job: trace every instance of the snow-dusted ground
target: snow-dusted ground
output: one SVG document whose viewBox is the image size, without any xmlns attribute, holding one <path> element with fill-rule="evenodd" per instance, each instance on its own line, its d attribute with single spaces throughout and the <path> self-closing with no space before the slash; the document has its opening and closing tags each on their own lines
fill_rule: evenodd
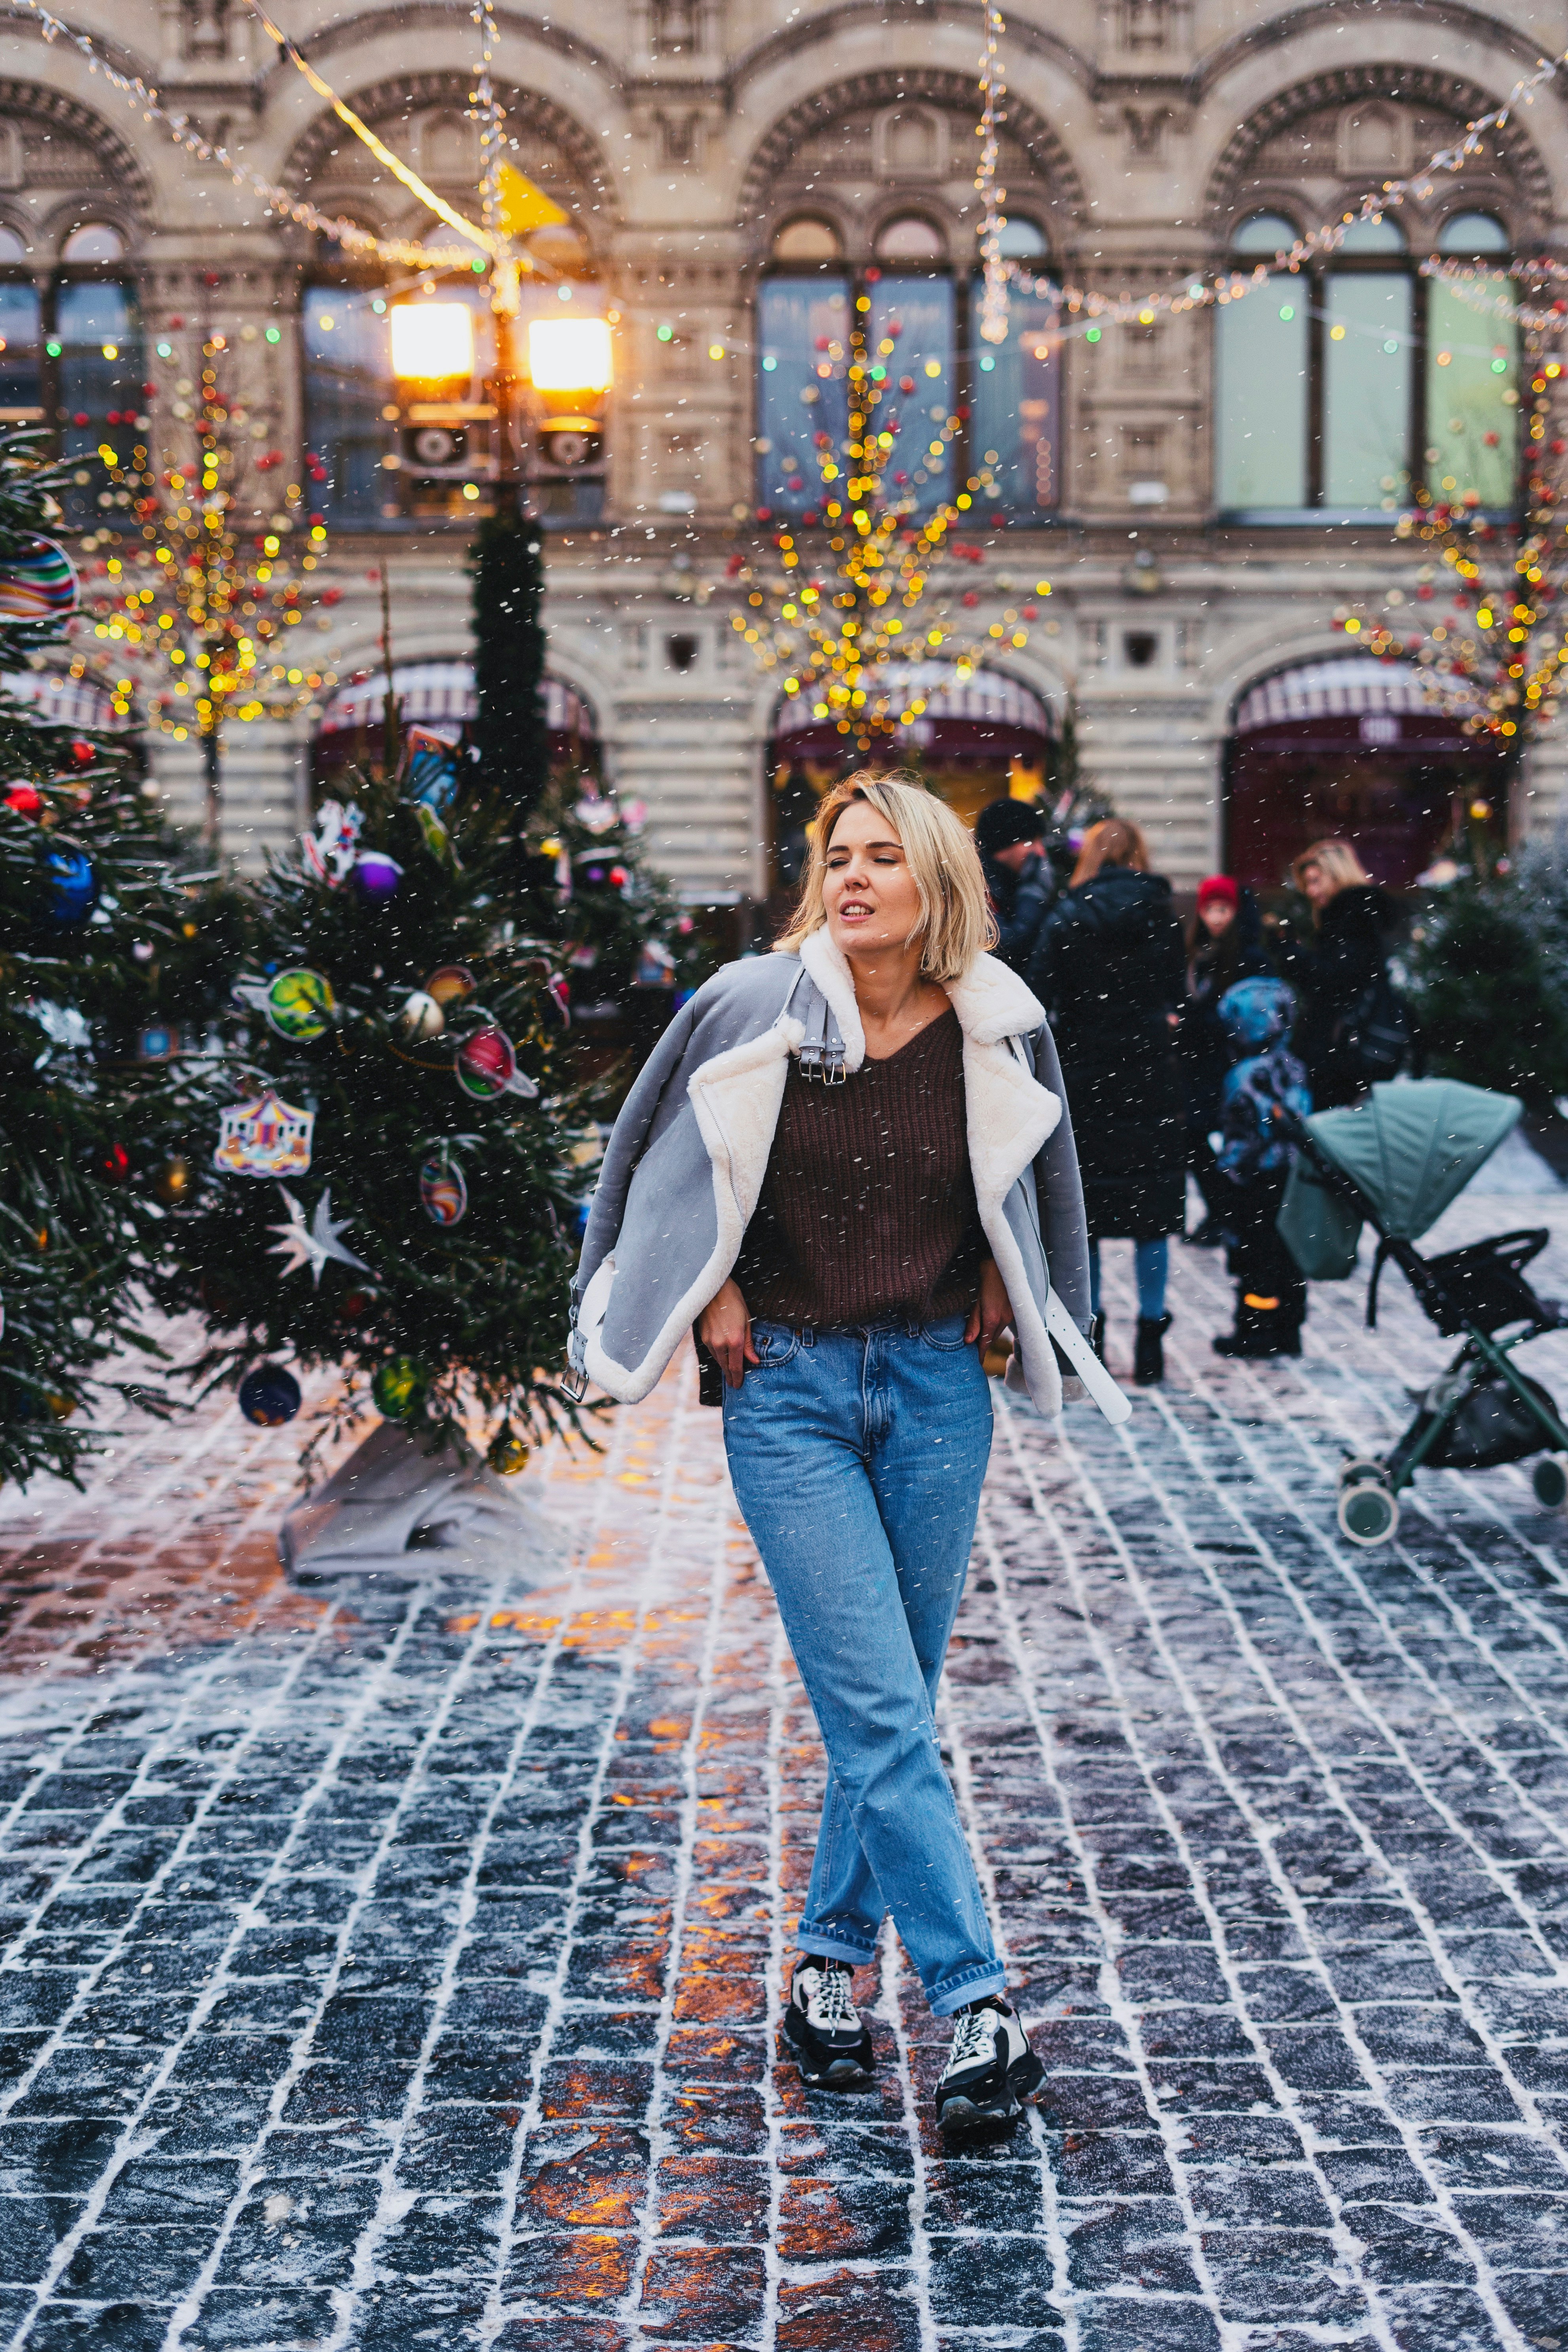
<svg viewBox="0 0 1568 2352">
<path fill-rule="evenodd" d="M 554 1586 L 394 1577 L 300 1594 L 282 1582 L 271 1539 L 290 1486 L 292 1433 L 256 1433 L 221 1406 L 169 1431 L 126 1422 L 85 1501 L 58 1488 L 0 1496 L 0 2340 L 39 2347 L 500 2347 L 601 2352 L 644 2345 L 1016 2352 L 1568 2346 L 1568 1524 L 1538 1514 L 1523 1471 L 1423 1477 L 1392 1549 L 1354 1552 L 1334 1526 L 1336 1461 L 1385 1444 L 1447 1351 L 1391 1274 L 1378 1332 L 1360 1329 L 1361 1284 L 1318 1287 L 1300 1364 L 1229 1365 L 1207 1347 L 1228 1318 L 1223 1267 L 1177 1249 L 1171 1379 L 1114 1432 L 1080 1402 L 1058 1432 L 1003 1402 L 976 1560 L 944 1691 L 943 1737 L 1026 2020 L 1051 2071 L 1042 2105 L 1005 2149 L 960 2162 L 941 2156 L 925 2106 L 942 2052 L 893 1941 L 860 1982 L 882 2062 L 874 2091 L 807 2095 L 773 2046 L 821 1777 L 816 1739 L 687 1360 L 643 1408 L 614 1416 L 602 1457 L 549 1449 L 524 1477 L 575 1540 L 574 1569 Z M 1568 1297 L 1568 1205 L 1520 1142 L 1426 1246 L 1534 1223 L 1554 1231 L 1540 1286 Z M 1107 1250 L 1113 1364 L 1131 1353 L 1130 1252 Z M 1529 1360 L 1568 1401 L 1568 1338 Z"/>
</svg>

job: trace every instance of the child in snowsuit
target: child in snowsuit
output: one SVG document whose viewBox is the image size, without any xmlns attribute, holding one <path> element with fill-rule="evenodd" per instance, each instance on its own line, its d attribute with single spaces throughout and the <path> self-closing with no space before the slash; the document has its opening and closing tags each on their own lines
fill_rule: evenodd
<svg viewBox="0 0 1568 2352">
<path fill-rule="evenodd" d="M 1215 1352 L 1231 1357 L 1298 1356 L 1307 1305 L 1307 1286 L 1276 1228 L 1293 1153 L 1277 1116 L 1281 1106 L 1302 1118 L 1311 1110 L 1311 1098 L 1304 1067 L 1289 1050 L 1296 1007 L 1291 991 L 1281 982 L 1256 977 L 1237 983 L 1219 1001 L 1218 1014 L 1241 1058 L 1227 1072 L 1221 1089 L 1221 1142 L 1215 1165 L 1226 1184 L 1216 1215 L 1229 1244 L 1227 1265 L 1237 1283 L 1236 1328 L 1212 1341 Z"/>
</svg>

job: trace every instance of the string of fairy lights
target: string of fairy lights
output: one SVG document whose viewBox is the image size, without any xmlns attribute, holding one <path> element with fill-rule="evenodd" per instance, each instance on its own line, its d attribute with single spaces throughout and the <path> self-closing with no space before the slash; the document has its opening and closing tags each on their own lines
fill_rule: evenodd
<svg viewBox="0 0 1568 2352">
<path fill-rule="evenodd" d="M 1502 129 L 1517 108 L 1526 104 L 1568 64 L 1568 50 L 1541 61 L 1532 72 L 1519 79 L 1502 103 L 1467 122 L 1458 140 L 1433 152 L 1418 170 L 1368 192 L 1355 208 L 1320 225 L 1246 271 L 1230 268 L 1192 278 L 1182 287 L 1125 297 L 1058 282 L 1003 254 L 1006 191 L 1000 184 L 1000 127 L 1006 84 L 999 41 L 1005 29 L 997 0 L 982 0 L 985 31 L 979 68 L 981 148 L 974 185 L 981 203 L 980 254 L 982 266 L 981 334 L 988 341 L 1002 342 L 1007 335 L 1010 289 L 1015 286 L 1050 305 L 1055 315 L 1040 332 L 1047 342 L 1089 333 L 1100 324 L 1151 324 L 1161 315 L 1175 316 L 1236 301 L 1263 288 L 1278 273 L 1296 274 L 1315 256 L 1337 250 L 1354 228 L 1377 222 L 1409 198 L 1428 200 L 1440 175 L 1456 173 L 1483 150 L 1487 133 Z M 1517 304 L 1512 312 L 1527 324 L 1564 324 L 1568 305 L 1532 315 Z M 1448 276 L 1448 266 L 1434 260 L 1428 274 Z M 1563 276 L 1563 265 L 1542 265 L 1543 274 Z"/>
<path fill-rule="evenodd" d="M 101 55 L 89 35 L 73 28 L 39 0 L 15 0 L 37 20 L 46 44 L 64 41 L 83 58 L 89 70 L 142 110 L 144 121 L 163 125 L 177 146 L 201 163 L 216 165 L 259 198 L 268 210 L 339 244 L 347 252 L 412 269 L 472 268 L 475 244 L 485 249 L 485 234 L 479 225 L 465 225 L 462 234 L 472 241 L 462 246 L 435 247 L 417 240 L 379 236 L 342 215 L 329 215 L 250 168 L 220 142 L 207 139 L 186 115 L 171 111 L 162 101 L 157 89 L 138 74 L 123 72 Z M 404 177 L 407 172 L 354 117 L 350 126 Z M 415 192 L 441 217 L 451 209 L 416 175 L 408 175 Z M 294 51 L 293 59 L 316 82 L 321 81 Z M 330 100 L 342 107 L 329 85 L 321 84 Z"/>
</svg>

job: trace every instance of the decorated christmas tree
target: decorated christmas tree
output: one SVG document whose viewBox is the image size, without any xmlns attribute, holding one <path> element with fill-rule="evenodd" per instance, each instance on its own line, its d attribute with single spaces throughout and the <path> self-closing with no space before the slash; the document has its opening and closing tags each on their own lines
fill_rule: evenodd
<svg viewBox="0 0 1568 2352">
<path fill-rule="evenodd" d="M 209 1329 L 198 1376 L 237 1384 L 242 1409 L 259 1423 L 290 1420 L 300 1406 L 300 1369 L 341 1368 L 330 1427 L 353 1416 L 367 1400 L 434 1448 L 463 1439 L 487 1446 L 493 1467 L 519 1467 L 531 1437 L 576 1411 L 560 1387 L 580 1185 L 558 1058 L 564 1013 L 551 951 L 530 933 L 516 888 L 513 812 L 477 769 L 412 734 L 396 778 L 352 777 L 353 802 L 327 801 L 298 852 L 274 864 L 257 893 L 249 926 L 250 962 L 231 975 L 234 1008 L 220 1061 L 228 1098 L 208 1119 L 198 1097 L 186 1145 L 193 1196 L 181 1223 L 179 1271 L 162 1288 L 165 1305 L 201 1307 Z"/>
<path fill-rule="evenodd" d="M 162 1066 L 138 1058 L 138 1044 L 153 1013 L 153 972 L 182 936 L 184 898 L 170 874 L 170 845 L 153 820 L 126 752 L 41 719 L 26 691 L 29 656 L 57 640 L 77 598 L 71 562 L 55 536 L 68 469 L 41 463 L 35 435 L 0 435 L 0 1476 L 22 1482 L 41 1468 L 70 1475 L 95 1438 L 90 1417 L 109 1389 L 161 1402 L 123 1367 L 126 1348 L 157 1353 L 138 1328 L 137 1271 L 157 1262 L 170 1231 L 169 1140 L 178 1109 Z"/>
</svg>

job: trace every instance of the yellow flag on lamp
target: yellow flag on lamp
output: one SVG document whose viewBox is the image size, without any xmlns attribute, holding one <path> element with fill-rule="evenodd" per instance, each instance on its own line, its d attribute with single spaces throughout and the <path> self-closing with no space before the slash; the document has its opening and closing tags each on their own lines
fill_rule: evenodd
<svg viewBox="0 0 1568 2352">
<path fill-rule="evenodd" d="M 541 227 L 566 223 L 570 215 L 528 180 L 518 170 L 504 160 L 499 165 L 499 215 L 503 234 L 512 237 L 521 237 Z"/>
</svg>

